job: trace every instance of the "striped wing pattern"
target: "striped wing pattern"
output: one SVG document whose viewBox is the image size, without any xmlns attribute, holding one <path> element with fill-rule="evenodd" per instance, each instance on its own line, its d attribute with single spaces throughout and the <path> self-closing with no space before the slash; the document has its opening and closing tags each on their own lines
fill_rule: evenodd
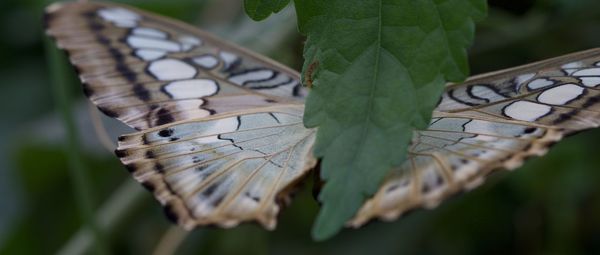
<svg viewBox="0 0 600 255">
<path fill-rule="evenodd" d="M 69 53 L 70 60 L 80 73 L 86 95 L 105 113 L 139 130 L 181 120 L 200 118 L 222 112 L 267 106 L 283 102 L 301 102 L 307 92 L 301 86 L 296 72 L 265 58 L 217 39 L 211 35 L 182 23 L 130 8 L 111 4 L 87 3 L 78 2 L 51 5 L 48 9 L 46 17 L 47 34 L 55 38 L 58 46 Z"/>
<path fill-rule="evenodd" d="M 243 221 L 256 220 L 269 230 L 275 227 L 277 214 L 282 203 L 287 201 L 289 192 L 316 163 L 310 150 L 314 141 L 314 130 L 305 129 L 302 124 L 303 102 L 306 91 L 301 87 L 297 73 L 268 59 L 227 43 L 185 24 L 128 7 L 112 4 L 72 2 L 52 5 L 47 9 L 46 21 L 47 33 L 56 39 L 58 46 L 67 51 L 71 62 L 79 72 L 85 94 L 105 113 L 141 131 L 120 137 L 116 153 L 135 179 L 153 192 L 171 219 L 187 229 L 202 225 L 234 226 Z"/>
<path fill-rule="evenodd" d="M 301 86 L 296 72 L 248 51 L 229 44 L 185 24 L 121 5 L 90 3 L 69 3 L 49 6 L 46 17 L 47 33 L 56 39 L 58 46 L 68 52 L 72 63 L 79 71 L 86 95 L 105 113 L 141 131 L 120 137 L 117 155 L 136 179 L 152 192 L 165 208 L 168 216 L 187 229 L 202 225 L 234 226 L 243 221 L 255 220 L 273 230 L 281 203 L 287 201 L 289 190 L 317 164 L 311 151 L 316 132 L 302 126 L 303 101 L 307 92 Z M 479 186 L 493 170 L 518 168 L 527 157 L 543 155 L 550 146 L 570 134 L 600 125 L 600 50 L 594 49 L 511 69 L 474 77 L 464 83 L 449 85 L 445 90 L 428 129 L 415 131 L 407 161 L 391 172 L 376 194 L 367 201 L 348 225 L 357 228 L 372 219 L 395 220 L 407 211 L 420 207 L 433 208 L 449 196 Z"/>
<path fill-rule="evenodd" d="M 429 129 L 415 132 L 407 161 L 391 173 L 374 197 L 366 202 L 349 225 L 358 227 L 372 219 L 394 220 L 407 211 L 420 207 L 433 208 L 449 196 L 476 187 L 482 183 L 487 175 L 498 169 L 514 169 L 520 166 L 527 157 L 545 155 L 549 146 L 561 140 L 563 136 L 587 129 L 599 127 L 600 121 L 600 50 L 594 49 L 507 70 L 475 77 L 462 84 L 448 86 L 434 114 Z"/>
<path fill-rule="evenodd" d="M 191 229 L 199 225 L 218 225 L 224 227 L 232 227 L 242 221 L 256 220 L 269 229 L 273 230 L 280 203 L 286 202 L 288 192 L 316 163 L 311 152 L 315 130 L 303 128 L 302 119 L 303 107 L 294 105 L 239 112 L 179 123 L 168 124 L 139 133 L 121 136 L 117 154 L 135 178 L 151 191 L 164 206 L 169 217 L 187 229 Z"/>
</svg>

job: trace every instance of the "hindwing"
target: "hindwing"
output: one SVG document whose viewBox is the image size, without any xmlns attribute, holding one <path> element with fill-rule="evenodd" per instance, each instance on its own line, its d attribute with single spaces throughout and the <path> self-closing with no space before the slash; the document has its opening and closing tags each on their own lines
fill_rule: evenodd
<svg viewBox="0 0 600 255">
<path fill-rule="evenodd" d="M 407 211 L 420 207 L 432 208 L 451 195 L 479 186 L 489 174 L 498 169 L 516 169 L 529 157 L 544 155 L 549 147 L 567 135 L 600 126 L 600 49 L 593 49 L 506 70 L 474 77 L 463 83 L 450 85 L 445 90 L 428 129 L 415 132 L 406 162 L 392 171 L 375 196 L 366 202 L 349 225 L 357 227 L 374 218 L 394 220 Z"/>
</svg>

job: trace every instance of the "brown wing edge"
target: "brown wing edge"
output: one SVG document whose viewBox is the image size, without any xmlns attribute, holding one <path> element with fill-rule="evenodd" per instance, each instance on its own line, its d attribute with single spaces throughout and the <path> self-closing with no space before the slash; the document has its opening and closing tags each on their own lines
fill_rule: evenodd
<svg viewBox="0 0 600 255">
<path fill-rule="evenodd" d="M 270 64 L 274 66 L 289 75 L 298 79 L 300 76 L 298 72 L 291 68 L 277 62 L 270 58 L 247 49 L 235 44 L 219 38 L 212 34 L 184 22 L 169 17 L 165 17 L 127 5 L 115 3 L 95 2 L 60 2 L 54 3 L 46 7 L 43 20 L 44 26 L 46 33 L 50 27 L 53 18 L 53 14 L 63 8 L 81 8 L 86 5 L 90 5 L 98 7 L 119 7 L 131 10 L 154 19 L 159 19 L 163 22 L 178 27 L 187 32 L 200 35 L 203 40 L 208 40 L 212 42 L 217 42 L 221 45 L 223 49 L 232 50 Z"/>
<path fill-rule="evenodd" d="M 87 81 L 83 79 L 84 71 L 74 61 L 71 57 L 71 49 L 62 46 L 60 42 L 68 38 L 60 35 L 60 27 L 53 27 L 53 21 L 59 15 L 70 15 L 74 22 L 79 22 L 83 20 L 86 13 L 105 7 L 118 7 L 131 10 L 143 16 L 153 19 L 160 20 L 164 23 L 178 28 L 187 33 L 200 36 L 202 40 L 209 41 L 214 44 L 218 44 L 220 49 L 237 52 L 244 56 L 260 61 L 286 74 L 295 79 L 299 80 L 299 73 L 290 68 L 275 61 L 267 57 L 253 52 L 242 47 L 226 41 L 200 29 L 180 21 L 148 12 L 126 5 L 111 3 L 85 2 L 57 2 L 46 7 L 43 18 L 43 24 L 46 35 L 53 39 L 56 43 L 57 47 L 65 52 L 79 79 L 83 86 L 83 92 L 90 100 L 94 93 Z M 129 126 L 137 130 L 143 130 L 147 128 L 139 125 L 122 120 L 119 113 L 105 107 L 100 106 L 96 101 L 92 100 L 99 110 L 106 115 L 119 120 Z M 280 102 L 295 103 L 299 103 L 298 99 L 292 98 L 276 97 L 250 90 L 248 90 L 248 93 L 262 96 L 269 100 Z M 173 122 L 166 117 L 163 122 L 168 123 Z M 103 50 L 109 53 L 109 48 Z M 94 36 L 92 31 L 89 36 Z M 134 90 L 132 91 L 137 94 L 138 92 Z M 124 75 L 122 78 L 127 79 Z"/>
<path fill-rule="evenodd" d="M 168 219 L 189 231 L 202 226 L 214 226 L 224 228 L 232 228 L 244 222 L 257 222 L 267 230 L 274 230 L 276 226 L 278 216 L 283 208 L 289 205 L 296 190 L 306 179 L 316 165 L 318 161 L 309 151 L 308 159 L 302 170 L 303 173 L 294 180 L 276 192 L 274 199 L 274 203 L 277 207 L 275 212 L 269 213 L 256 213 L 251 217 L 244 219 L 229 218 L 225 217 L 207 221 L 203 221 L 195 218 L 192 213 L 186 206 L 182 197 L 175 193 L 163 179 L 164 174 L 157 171 L 150 178 L 143 180 L 136 178 L 136 174 L 140 169 L 136 168 L 135 164 L 125 160 L 132 143 L 139 143 L 140 137 L 143 141 L 143 133 L 164 129 L 166 126 L 176 125 L 186 121 L 179 121 L 162 126 L 149 129 L 142 132 L 133 133 L 120 136 L 118 140 L 118 147 L 115 151 L 116 155 L 125 166 L 134 179 L 142 184 L 142 186 L 152 193 L 156 199 L 163 207 L 165 213 Z M 222 117 L 224 115 L 207 118 Z M 314 138 L 310 145 L 314 144 Z"/>
<path fill-rule="evenodd" d="M 478 83 L 484 83 L 487 81 L 491 81 L 498 80 L 510 74 L 514 74 L 515 72 L 524 73 L 541 70 L 545 67 L 557 67 L 564 64 L 600 55 L 600 47 L 574 52 L 550 58 L 532 62 L 530 63 L 508 68 L 490 72 L 474 75 L 468 78 L 464 82 L 447 84 L 445 89 L 449 89 L 455 87 Z"/>
<path fill-rule="evenodd" d="M 473 189 L 483 184 L 485 180 L 488 176 L 501 170 L 513 170 L 521 166 L 528 159 L 535 156 L 539 157 L 545 155 L 554 144 L 566 137 L 600 126 L 600 119 L 598 114 L 593 115 L 589 111 L 591 118 L 584 128 L 580 126 L 573 128 L 569 126 L 571 121 L 578 121 L 569 116 L 565 116 L 565 121 L 559 123 L 555 126 L 547 126 L 547 133 L 539 139 L 533 141 L 525 151 L 521 151 L 511 155 L 505 159 L 494 164 L 486 165 L 482 174 L 475 176 L 471 180 L 467 180 L 464 185 L 454 185 L 445 188 L 441 194 L 433 201 L 425 201 L 421 198 L 410 202 L 402 207 L 379 212 L 377 208 L 373 208 L 378 202 L 374 197 L 370 198 L 357 213 L 346 225 L 353 228 L 358 228 L 367 223 L 375 219 L 383 221 L 392 221 L 396 220 L 407 213 L 422 208 L 433 209 L 443 201 L 448 198 Z M 456 87 L 496 80 L 503 78 L 510 74 L 517 73 L 523 73 L 542 70 L 547 67 L 552 68 L 560 65 L 593 57 L 600 55 L 600 47 L 576 52 L 502 70 L 495 71 L 469 77 L 465 82 L 447 84 L 445 90 L 451 89 Z M 600 103 L 600 100 L 591 97 L 590 105 Z M 572 114 L 576 116 L 578 112 L 576 109 Z M 524 122 L 521 124 L 528 124 Z"/>
<path fill-rule="evenodd" d="M 378 198 L 372 198 L 366 202 L 356 215 L 346 225 L 353 228 L 359 228 L 365 224 L 375 219 L 388 222 L 393 221 L 410 212 L 417 209 L 434 209 L 443 201 L 450 198 L 471 190 L 480 186 L 484 183 L 487 177 L 501 170 L 507 170 L 512 171 L 519 167 L 527 160 L 532 157 L 540 157 L 546 154 L 551 147 L 563 138 L 566 133 L 565 130 L 557 128 L 549 128 L 541 139 L 532 141 L 526 150 L 518 152 L 494 164 L 487 165 L 481 170 L 482 174 L 472 176 L 461 185 L 454 184 L 444 188 L 440 195 L 436 197 L 433 201 L 425 201 L 420 197 L 405 204 L 401 208 L 396 207 L 386 211 L 379 211 L 377 206 L 378 202 Z"/>
</svg>

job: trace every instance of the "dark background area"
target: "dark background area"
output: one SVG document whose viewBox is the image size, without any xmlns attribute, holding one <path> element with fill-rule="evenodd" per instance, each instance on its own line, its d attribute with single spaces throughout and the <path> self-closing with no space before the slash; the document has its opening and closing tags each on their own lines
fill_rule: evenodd
<svg viewBox="0 0 600 255">
<path fill-rule="evenodd" d="M 208 228 L 191 232 L 179 247 L 178 254 L 329 254 L 520 254 L 600 254 L 600 159 L 598 149 L 600 130 L 592 130 L 568 138 L 553 147 L 547 156 L 530 160 L 521 168 L 513 172 L 500 172 L 492 176 L 482 187 L 449 200 L 435 210 L 418 210 L 392 223 L 374 222 L 358 230 L 347 230 L 329 241 L 316 243 L 310 239 L 310 227 L 318 208 L 310 193 L 312 183 L 308 181 L 291 206 L 283 211 L 277 230 L 268 233 L 255 224 L 246 224 L 231 230 Z M 67 152 L 64 145 L 66 134 L 53 97 L 42 27 L 42 8 L 48 2 L 25 0 L 1 0 L 0 5 L 0 106 L 2 110 L 0 125 L 0 254 L 40 254 L 79 251 L 76 247 L 86 246 L 86 241 L 76 234 L 82 224 L 68 172 Z M 472 73 L 477 74 L 600 46 L 600 2 L 593 0 L 541 0 L 515 1 L 491 0 L 488 18 L 479 24 L 475 42 L 470 52 Z M 101 146 L 90 120 L 90 110 L 77 83 L 73 82 L 71 88 L 76 101 L 72 110 L 75 115 L 85 163 L 91 174 L 95 210 L 109 229 L 106 235 L 111 251 L 118 254 L 147 254 L 153 252 L 160 240 L 178 236 L 150 194 L 134 183 L 110 151 Z M 176 1 L 138 0 L 122 2 L 187 21 L 297 69 L 301 66 L 303 38 L 296 32 L 293 10 L 289 8 L 263 22 L 256 23 L 245 17 L 240 0 L 180 0 Z M 114 121 L 104 119 L 111 138 L 129 130 Z"/>
</svg>

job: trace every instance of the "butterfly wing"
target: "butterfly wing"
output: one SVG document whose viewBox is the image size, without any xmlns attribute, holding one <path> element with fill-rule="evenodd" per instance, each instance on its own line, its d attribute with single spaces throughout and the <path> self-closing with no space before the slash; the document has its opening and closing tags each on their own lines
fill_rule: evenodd
<svg viewBox="0 0 600 255">
<path fill-rule="evenodd" d="M 486 176 L 497 169 L 516 169 L 527 157 L 544 155 L 549 146 L 561 140 L 562 136 L 600 126 L 600 49 L 594 49 L 503 71 L 475 77 L 464 83 L 448 86 L 434 114 L 428 129 L 415 132 L 407 161 L 391 173 L 374 197 L 366 202 L 349 225 L 357 227 L 374 218 L 393 220 L 409 210 L 420 207 L 432 208 L 448 197 L 461 191 L 471 189 L 481 184 Z"/>
<path fill-rule="evenodd" d="M 296 72 L 273 61 L 218 39 L 209 34 L 180 22 L 132 8 L 113 4 L 73 2 L 52 5 L 47 10 L 46 18 L 47 34 L 55 38 L 58 46 L 69 53 L 71 63 L 77 68 L 87 96 L 105 113 L 139 130 L 182 120 L 204 117 L 218 113 L 273 105 L 278 103 L 301 102 L 306 94 L 305 89 L 301 86 Z"/>
<path fill-rule="evenodd" d="M 256 220 L 269 229 L 274 229 L 280 202 L 285 202 L 290 189 L 317 163 L 310 151 L 315 138 L 314 131 L 304 128 L 302 123 L 303 101 L 306 92 L 300 85 L 297 73 L 270 60 L 225 42 L 185 24 L 128 7 L 111 4 L 74 2 L 51 5 L 47 10 L 46 21 L 48 34 L 56 39 L 58 46 L 68 52 L 71 62 L 79 71 L 86 95 L 105 113 L 141 131 L 120 137 L 116 154 L 132 173 L 133 177 L 149 189 L 164 206 L 169 217 L 188 229 L 201 225 L 233 226 L 243 221 Z"/>
<path fill-rule="evenodd" d="M 78 68 L 87 95 L 106 113 L 143 132 L 120 138 L 118 155 L 133 173 L 134 177 L 152 190 L 176 221 L 188 228 L 209 224 L 232 226 L 243 220 L 257 220 L 268 228 L 273 228 L 278 208 L 276 201 L 287 188 L 303 176 L 316 163 L 310 152 L 315 131 L 303 128 L 301 122 L 301 103 L 306 92 L 300 87 L 296 73 L 259 56 L 224 42 L 184 24 L 130 8 L 112 4 L 70 3 L 50 7 L 47 17 L 48 34 L 56 38 L 60 47 L 69 52 L 71 62 Z M 415 132 L 407 162 L 392 172 L 375 196 L 366 202 L 349 225 L 358 226 L 373 218 L 395 219 L 408 210 L 419 207 L 433 207 L 450 195 L 479 185 L 489 173 L 498 168 L 515 169 L 526 157 L 544 154 L 548 146 L 568 134 L 598 126 L 598 87 L 600 83 L 599 50 L 592 50 L 513 69 L 477 77 L 465 83 L 449 86 L 445 92 L 429 128 Z"/>
<path fill-rule="evenodd" d="M 285 202 L 287 192 L 316 162 L 311 153 L 315 130 L 303 128 L 302 120 L 303 106 L 294 105 L 255 109 L 194 120 L 172 123 L 121 137 L 117 154 L 135 178 L 151 191 L 165 207 L 167 214 L 176 222 L 188 229 L 201 225 L 214 224 L 224 227 L 230 227 L 247 220 L 256 220 L 269 229 L 274 229 L 279 206 L 277 203 Z"/>
</svg>

